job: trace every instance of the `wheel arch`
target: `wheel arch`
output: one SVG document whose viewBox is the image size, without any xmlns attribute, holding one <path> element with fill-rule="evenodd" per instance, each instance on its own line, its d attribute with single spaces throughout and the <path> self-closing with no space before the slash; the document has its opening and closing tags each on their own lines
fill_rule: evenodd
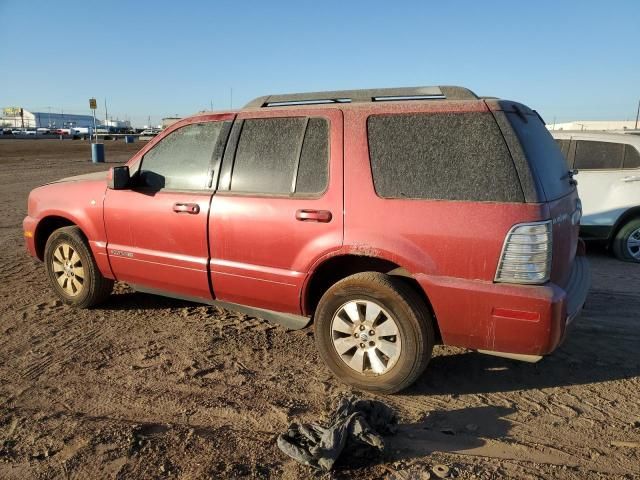
<svg viewBox="0 0 640 480">
<path fill-rule="evenodd" d="M 38 222 L 34 235 L 34 241 L 37 258 L 42 261 L 44 260 L 44 252 L 47 241 L 53 232 L 63 227 L 74 226 L 78 227 L 82 235 L 86 239 L 86 235 L 75 221 L 63 216 L 55 215 L 50 215 L 43 218 Z"/>
<path fill-rule="evenodd" d="M 630 221 L 636 218 L 640 218 L 640 206 L 636 206 L 628 209 L 617 219 L 611 231 L 608 241 L 610 246 L 620 229 Z"/>
<path fill-rule="evenodd" d="M 335 255 L 325 259 L 316 266 L 305 283 L 302 296 L 302 306 L 303 314 L 312 317 L 321 298 L 330 287 L 339 281 L 351 275 L 371 271 L 382 273 L 400 278 L 416 292 L 424 301 L 432 318 L 437 342 L 441 342 L 441 336 L 437 318 L 432 305 L 426 293 L 410 272 L 401 265 L 387 259 L 375 256 L 348 254 Z"/>
</svg>

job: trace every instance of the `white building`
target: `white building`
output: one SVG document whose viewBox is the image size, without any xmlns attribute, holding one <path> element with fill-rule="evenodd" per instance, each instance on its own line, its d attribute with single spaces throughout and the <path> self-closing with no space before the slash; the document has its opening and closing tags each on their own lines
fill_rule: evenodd
<svg viewBox="0 0 640 480">
<path fill-rule="evenodd" d="M 88 127 L 93 127 L 93 116 L 89 115 L 81 115 L 47 112 L 32 112 L 20 107 L 3 108 L 0 112 L 0 126 L 4 127 L 19 128 L 65 128 Z"/>
<path fill-rule="evenodd" d="M 131 128 L 131 124 L 130 121 L 126 120 L 116 120 L 110 119 L 102 122 L 102 125 L 117 129 L 127 129 Z"/>
<path fill-rule="evenodd" d="M 557 123 L 553 125 L 546 125 L 549 130 L 561 131 L 563 130 L 572 131 L 618 131 L 635 130 L 635 120 L 632 121 L 577 121 L 562 123 Z"/>
</svg>

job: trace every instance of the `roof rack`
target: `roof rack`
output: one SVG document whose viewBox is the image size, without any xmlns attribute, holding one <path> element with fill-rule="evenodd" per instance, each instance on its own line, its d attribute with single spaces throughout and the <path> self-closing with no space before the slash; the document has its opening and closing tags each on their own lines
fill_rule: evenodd
<svg viewBox="0 0 640 480">
<path fill-rule="evenodd" d="M 255 99 L 246 104 L 244 108 L 258 108 L 284 106 L 352 103 L 409 100 L 475 100 L 479 97 L 467 88 L 456 86 L 426 86 L 419 87 L 369 89 L 334 91 L 299 93 L 263 96 Z"/>
</svg>

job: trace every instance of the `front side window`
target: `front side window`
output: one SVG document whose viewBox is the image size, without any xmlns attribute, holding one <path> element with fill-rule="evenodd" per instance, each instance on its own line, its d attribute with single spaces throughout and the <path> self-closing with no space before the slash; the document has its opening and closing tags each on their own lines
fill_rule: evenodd
<svg viewBox="0 0 640 480">
<path fill-rule="evenodd" d="M 139 185 L 144 188 L 158 189 L 193 190 L 200 190 L 209 188 L 212 157 L 223 126 L 225 122 L 208 122 L 188 125 L 174 131 L 165 137 L 148 152 L 144 156 L 141 164 Z"/>
<path fill-rule="evenodd" d="M 582 140 L 578 140 L 576 144 L 575 159 L 574 164 L 576 169 L 580 170 L 603 169 L 618 169 L 622 168 L 625 144 L 618 143 Z"/>
<path fill-rule="evenodd" d="M 231 178 L 231 191 L 245 193 L 281 195 L 305 195 L 322 193 L 326 188 L 328 177 L 328 148 L 329 128 L 327 120 L 320 118 L 289 117 L 281 118 L 249 119 L 244 121 L 237 147 Z"/>
</svg>

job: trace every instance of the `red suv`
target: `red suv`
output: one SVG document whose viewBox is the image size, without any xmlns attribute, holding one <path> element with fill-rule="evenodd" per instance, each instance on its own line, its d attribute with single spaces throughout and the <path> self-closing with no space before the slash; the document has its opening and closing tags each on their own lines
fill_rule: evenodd
<svg viewBox="0 0 640 480">
<path fill-rule="evenodd" d="M 290 328 L 303 328 L 313 320 L 318 348 L 329 368 L 342 380 L 363 389 L 391 393 L 409 386 L 424 371 L 435 343 L 464 347 L 502 356 L 535 361 L 556 348 L 586 299 L 589 269 L 578 236 L 581 207 L 574 181 L 556 144 L 536 112 L 516 102 L 482 98 L 462 87 L 424 87 L 279 95 L 258 98 L 238 112 L 200 114 L 175 123 L 150 142 L 124 166 L 111 168 L 110 172 L 73 177 L 35 189 L 30 194 L 24 232 L 29 253 L 44 261 L 52 287 L 64 302 L 80 307 L 95 306 L 109 296 L 114 280 L 127 282 L 137 290 L 222 306 L 278 322 Z"/>
</svg>

